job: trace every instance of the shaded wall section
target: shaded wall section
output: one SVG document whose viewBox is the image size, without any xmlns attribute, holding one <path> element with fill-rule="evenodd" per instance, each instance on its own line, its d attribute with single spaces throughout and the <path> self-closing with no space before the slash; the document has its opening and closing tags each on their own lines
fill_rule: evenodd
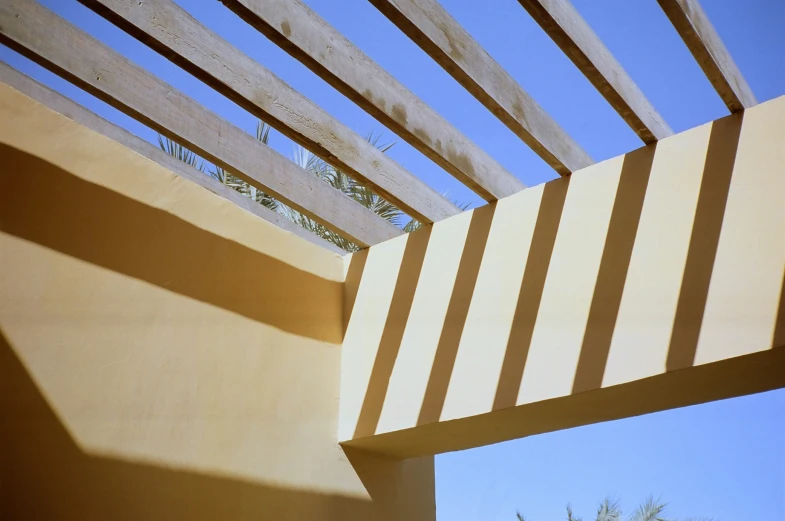
<svg viewBox="0 0 785 521">
<path fill-rule="evenodd" d="M 0 517 L 6 519 L 193 519 L 347 520 L 428 518 L 433 511 L 433 458 L 402 462 L 353 453 L 350 460 L 337 443 L 340 349 L 343 333 L 342 258 L 263 221 L 114 142 L 55 113 L 4 85 L 0 85 L 0 388 Z M 417 486 L 420 500 L 399 508 L 410 486 Z"/>
<path fill-rule="evenodd" d="M 362 256 L 362 276 L 345 290 L 353 303 L 343 347 L 339 438 L 347 445 L 403 457 L 457 450 L 539 433 L 785 386 L 785 311 L 785 98 L 780 98 L 621 156 L 433 225 L 428 229 L 375 246 Z"/>
</svg>

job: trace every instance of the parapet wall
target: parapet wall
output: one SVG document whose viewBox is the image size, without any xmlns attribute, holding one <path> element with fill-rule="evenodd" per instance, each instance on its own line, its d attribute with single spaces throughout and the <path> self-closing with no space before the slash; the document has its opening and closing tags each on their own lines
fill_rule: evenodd
<svg viewBox="0 0 785 521">
<path fill-rule="evenodd" d="M 343 275 L 340 257 L 271 225 L 114 142 L 71 121 L 6 86 L 0 84 L 0 330 L 0 451 L 0 515 L 3 519 L 156 520 L 276 519 L 367 520 L 372 506 L 368 493 L 336 441 L 337 428 Z"/>
</svg>

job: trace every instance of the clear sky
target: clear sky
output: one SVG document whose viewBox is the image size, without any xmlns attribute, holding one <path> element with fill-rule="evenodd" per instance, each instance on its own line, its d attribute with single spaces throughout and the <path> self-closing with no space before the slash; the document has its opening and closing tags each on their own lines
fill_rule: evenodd
<svg viewBox="0 0 785 521">
<path fill-rule="evenodd" d="M 437 506 L 440 521 L 513 520 L 516 507 L 533 521 L 563 518 L 567 500 L 588 520 L 601 497 L 615 492 L 630 509 L 651 493 L 669 499 L 673 516 L 700 516 L 729 521 L 785 521 L 785 390 L 525 439 L 437 457 Z M 596 161 L 610 158 L 641 146 L 637 137 L 515 0 L 442 0 L 443 5 Z M 304 0 L 312 8 L 527 185 L 535 185 L 556 177 L 552 170 L 365 0 Z M 726 109 L 654 0 L 573 0 L 575 5 L 676 133 L 726 115 Z M 785 0 L 703 0 L 704 9 L 761 102 L 785 94 Z M 385 128 L 214 0 L 177 0 L 197 18 L 360 134 Z M 255 118 L 72 0 L 44 0 L 50 8 L 247 131 L 254 132 Z M 155 142 L 155 133 L 7 49 L 0 46 L 1 59 L 144 138 Z M 397 143 L 389 154 L 410 171 L 454 199 L 480 206 L 481 200 L 413 148 L 385 130 L 386 139 Z M 274 132 L 270 144 L 289 158 L 294 147 L 289 140 Z"/>
</svg>

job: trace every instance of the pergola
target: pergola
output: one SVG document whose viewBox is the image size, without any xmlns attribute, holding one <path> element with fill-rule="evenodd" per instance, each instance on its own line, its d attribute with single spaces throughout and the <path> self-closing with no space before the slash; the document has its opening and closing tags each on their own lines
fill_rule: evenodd
<svg viewBox="0 0 785 521">
<path fill-rule="evenodd" d="M 0 189 L 3 374 L 10 427 L 2 436 L 10 482 L 0 504 L 21 518 L 105 518 L 435 519 L 433 455 L 535 434 L 784 387 L 785 381 L 785 98 L 757 105 L 755 97 L 696 0 L 657 0 L 732 114 L 676 135 L 568 0 L 518 0 L 641 139 L 642 148 L 597 164 L 435 0 L 368 0 L 559 174 L 550 182 L 530 189 L 299 0 L 221 0 L 224 5 L 489 203 L 465 212 L 169 0 L 79 0 L 86 6 L 302 146 L 364 184 L 426 226 L 409 235 L 33 0 L 6 0 L 0 4 L 0 42 L 362 247 L 351 255 L 4 64 L 0 64 L 3 161 L 7 164 Z"/>
</svg>

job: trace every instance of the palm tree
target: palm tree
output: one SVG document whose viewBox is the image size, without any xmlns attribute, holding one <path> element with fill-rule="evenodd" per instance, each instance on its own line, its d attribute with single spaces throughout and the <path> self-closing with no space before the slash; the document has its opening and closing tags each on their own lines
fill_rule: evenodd
<svg viewBox="0 0 785 521">
<path fill-rule="evenodd" d="M 199 170 L 205 172 L 224 184 L 253 199 L 259 203 L 281 214 L 302 227 L 345 250 L 351 252 L 359 250 L 359 246 L 335 233 L 297 210 L 293 209 L 220 167 L 216 166 L 211 170 L 207 169 L 204 161 L 187 148 L 159 134 L 158 139 L 159 145 L 165 152 Z M 354 179 L 341 170 L 330 165 L 301 146 L 296 146 L 293 161 L 347 196 L 408 233 L 420 228 L 422 224 L 413 219 L 407 220 L 407 216 L 398 208 L 373 192 L 370 188 Z M 258 121 L 256 131 L 256 139 L 265 144 L 269 144 L 270 128 L 266 123 Z M 369 133 L 366 140 L 385 154 L 395 143 L 380 143 L 381 134 L 376 135 Z M 454 203 L 462 210 L 468 208 L 468 204 Z"/>
<path fill-rule="evenodd" d="M 637 508 L 627 519 L 629 521 L 671 521 L 670 519 L 663 517 L 666 505 L 667 504 L 650 496 L 646 501 Z M 613 498 L 609 497 L 604 499 L 598 508 L 594 521 L 622 521 L 623 517 L 623 513 L 619 501 Z M 576 517 L 569 503 L 566 508 L 567 517 L 567 521 L 582 521 L 582 518 Z M 516 512 L 517 521 L 527 521 L 520 512 Z"/>
<path fill-rule="evenodd" d="M 251 185 L 219 166 L 215 166 L 214 170 L 207 172 L 213 177 L 224 184 L 230 187 L 272 210 L 277 210 L 279 206 L 279 202 L 269 195 Z M 266 145 L 269 141 L 270 127 L 261 121 L 257 121 L 256 136 L 257 140 Z"/>
<path fill-rule="evenodd" d="M 349 176 L 341 170 L 330 165 L 301 146 L 297 146 L 292 159 L 296 164 L 315 175 L 333 187 L 394 225 L 402 227 L 405 214 L 395 206 L 377 195 L 367 187 Z M 300 226 L 350 252 L 360 250 L 357 245 L 335 233 L 312 219 L 289 207 L 281 207 L 281 213 Z M 374 136 L 372 133 L 365 137 L 367 141 L 383 152 L 387 152 L 395 144 L 380 144 L 380 135 Z"/>
</svg>

